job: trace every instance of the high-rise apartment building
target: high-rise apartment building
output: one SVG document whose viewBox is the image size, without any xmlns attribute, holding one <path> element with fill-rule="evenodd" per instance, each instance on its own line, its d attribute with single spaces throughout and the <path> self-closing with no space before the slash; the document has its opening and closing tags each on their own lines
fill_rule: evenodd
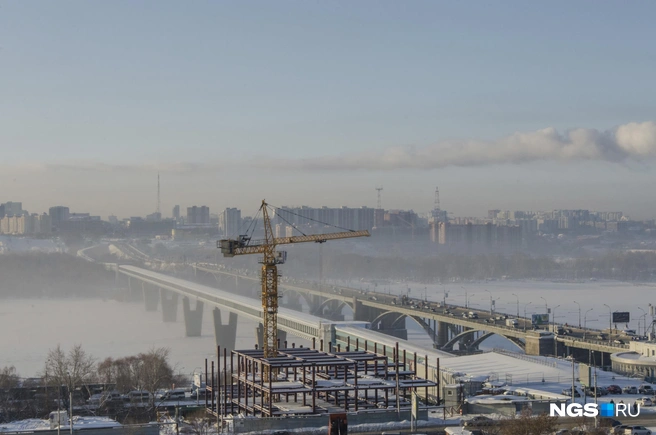
<svg viewBox="0 0 656 435">
<path fill-rule="evenodd" d="M 49 211 L 49 215 L 51 219 L 52 224 L 56 225 L 57 223 L 68 220 L 70 216 L 70 211 L 69 207 L 61 206 L 53 206 L 55 207 L 50 207 Z"/>
<path fill-rule="evenodd" d="M 205 206 L 193 206 L 187 208 L 187 218 L 186 225 L 210 225 L 210 220 L 209 207 Z"/>
<path fill-rule="evenodd" d="M 227 237 L 235 237 L 239 234 L 242 224 L 241 210 L 236 208 L 226 208 L 219 217 L 219 228 L 222 234 Z"/>
<path fill-rule="evenodd" d="M 173 207 L 172 214 L 173 219 L 177 221 L 180 220 L 180 206 L 178 205 L 176 205 Z"/>
</svg>

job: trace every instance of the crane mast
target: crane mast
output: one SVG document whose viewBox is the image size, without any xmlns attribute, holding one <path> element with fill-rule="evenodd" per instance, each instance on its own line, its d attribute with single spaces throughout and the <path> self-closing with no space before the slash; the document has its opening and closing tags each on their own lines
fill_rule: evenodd
<svg viewBox="0 0 656 435">
<path fill-rule="evenodd" d="M 265 358 L 272 358 L 277 356 L 277 333 L 278 291 L 277 287 L 278 281 L 278 275 L 277 264 L 285 262 L 281 259 L 277 259 L 275 250 L 276 246 L 274 235 L 265 201 L 263 199 L 262 208 L 265 237 L 265 242 L 263 246 L 264 251 L 262 261 L 262 274 L 261 278 L 262 284 L 262 294 L 261 294 L 263 313 L 263 349 Z"/>
<path fill-rule="evenodd" d="M 277 322 L 278 310 L 278 281 L 279 277 L 277 265 L 285 263 L 286 251 L 277 252 L 275 248 L 279 245 L 310 242 L 321 243 L 330 240 L 359 237 L 369 237 L 369 231 L 349 231 L 333 233 L 276 238 L 273 232 L 270 217 L 268 211 L 268 205 L 264 199 L 260 208 L 262 213 L 264 226 L 264 240 L 253 241 L 248 235 L 239 235 L 237 239 L 224 239 L 217 242 L 217 246 L 221 251 L 224 257 L 233 257 L 237 255 L 264 254 L 260 261 L 262 265 L 261 272 L 263 323 L 263 350 L 265 358 L 273 358 L 277 356 L 278 346 L 277 338 L 278 334 Z"/>
</svg>

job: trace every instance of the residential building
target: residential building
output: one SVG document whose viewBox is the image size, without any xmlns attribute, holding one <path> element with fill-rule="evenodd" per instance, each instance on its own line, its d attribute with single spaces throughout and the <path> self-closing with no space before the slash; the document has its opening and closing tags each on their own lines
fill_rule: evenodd
<svg viewBox="0 0 656 435">
<path fill-rule="evenodd" d="M 50 207 L 49 211 L 49 215 L 51 219 L 53 225 L 57 226 L 58 222 L 67 221 L 70 215 L 70 211 L 69 207 L 61 206 L 53 206 L 55 207 Z"/>
<path fill-rule="evenodd" d="M 187 216 L 186 225 L 210 225 L 210 218 L 209 207 L 205 206 L 193 206 L 187 208 Z"/>
</svg>

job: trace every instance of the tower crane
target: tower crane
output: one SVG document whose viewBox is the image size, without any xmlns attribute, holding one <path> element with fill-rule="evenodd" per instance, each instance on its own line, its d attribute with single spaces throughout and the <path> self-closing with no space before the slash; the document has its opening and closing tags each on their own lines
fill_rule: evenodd
<svg viewBox="0 0 656 435">
<path fill-rule="evenodd" d="M 239 255 L 264 254 L 260 262 L 262 266 L 261 270 L 263 321 L 263 350 L 265 358 L 272 358 L 277 356 L 278 347 L 277 336 L 278 290 L 278 274 L 277 265 L 286 262 L 286 252 L 282 251 L 277 252 L 275 248 L 279 245 L 310 242 L 321 243 L 331 240 L 370 236 L 369 231 L 351 231 L 321 234 L 274 238 L 271 222 L 268 211 L 268 204 L 263 200 L 260 209 L 262 213 L 264 226 L 264 240 L 253 240 L 247 235 L 239 235 L 237 239 L 223 239 L 218 241 L 217 245 L 224 257 L 233 257 Z"/>
</svg>

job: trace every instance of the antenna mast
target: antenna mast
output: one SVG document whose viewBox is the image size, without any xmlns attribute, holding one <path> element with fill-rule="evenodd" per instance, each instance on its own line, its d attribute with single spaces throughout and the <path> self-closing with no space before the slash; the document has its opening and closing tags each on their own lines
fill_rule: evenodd
<svg viewBox="0 0 656 435">
<path fill-rule="evenodd" d="M 378 186 L 375 188 L 377 192 L 377 209 L 382 209 L 382 205 L 381 192 L 383 189 L 383 187 L 382 186 Z"/>
<path fill-rule="evenodd" d="M 156 211 L 159 216 L 161 212 L 160 207 L 161 203 L 160 202 L 160 174 L 158 170 L 157 179 L 157 207 Z"/>
</svg>

